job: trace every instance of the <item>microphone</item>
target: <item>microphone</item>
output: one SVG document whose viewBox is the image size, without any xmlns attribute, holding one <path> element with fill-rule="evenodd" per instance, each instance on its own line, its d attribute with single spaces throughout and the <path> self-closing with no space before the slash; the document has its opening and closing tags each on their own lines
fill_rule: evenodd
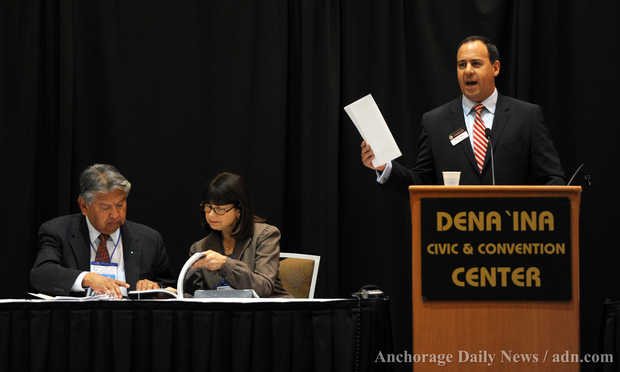
<svg viewBox="0 0 620 372">
<path fill-rule="evenodd" d="M 571 184 L 575 177 L 584 165 L 584 163 L 580 164 L 569 180 L 567 184 L 567 186 L 571 185 Z"/>
<path fill-rule="evenodd" d="M 491 130 L 489 128 L 485 128 L 485 135 L 488 140 L 488 142 L 490 146 L 490 151 L 491 157 L 490 159 L 491 163 L 492 181 L 492 185 L 496 186 L 495 185 L 495 181 L 494 164 L 493 145 L 491 134 Z"/>
</svg>

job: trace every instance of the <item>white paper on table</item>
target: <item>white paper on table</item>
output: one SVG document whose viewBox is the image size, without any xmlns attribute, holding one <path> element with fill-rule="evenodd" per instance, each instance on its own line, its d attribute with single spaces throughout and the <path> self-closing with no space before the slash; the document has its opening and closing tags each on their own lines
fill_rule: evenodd
<svg viewBox="0 0 620 372">
<path fill-rule="evenodd" d="M 374 153 L 375 157 L 372 162 L 375 167 L 386 163 L 402 155 L 402 154 L 395 141 L 378 107 L 370 93 L 356 101 L 344 107 L 345 111 L 351 119 L 365 142 L 370 145 Z"/>
<path fill-rule="evenodd" d="M 75 302 L 98 301 L 104 301 L 119 300 L 105 294 L 88 296 L 79 297 L 65 296 L 52 296 L 41 293 L 34 293 L 28 292 L 28 294 L 42 300 L 49 301 L 68 301 Z"/>
</svg>

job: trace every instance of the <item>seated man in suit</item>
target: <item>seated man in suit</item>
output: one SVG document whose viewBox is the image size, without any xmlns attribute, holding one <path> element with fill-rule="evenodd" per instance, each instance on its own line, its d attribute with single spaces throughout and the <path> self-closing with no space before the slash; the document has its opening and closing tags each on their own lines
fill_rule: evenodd
<svg viewBox="0 0 620 372">
<path fill-rule="evenodd" d="M 67 295 L 83 292 L 87 287 L 100 294 L 106 293 L 119 299 L 130 288 L 141 290 L 160 288 L 159 280 L 170 278 L 168 257 L 161 235 L 156 231 L 144 225 L 126 220 L 127 199 L 131 186 L 130 182 L 111 165 L 95 164 L 84 170 L 80 177 L 80 194 L 77 200 L 82 214 L 67 215 L 55 218 L 42 224 L 39 231 L 39 250 L 31 272 L 31 286 L 44 293 L 55 295 Z"/>
<path fill-rule="evenodd" d="M 457 76 L 462 95 L 454 100 L 424 114 L 422 118 L 416 163 L 413 169 L 409 169 L 395 161 L 375 167 L 371 163 L 375 155 L 369 145 L 362 141 L 361 160 L 365 166 L 377 171 L 377 181 L 382 184 L 393 179 L 399 187 L 418 184 L 442 184 L 442 171 L 461 171 L 460 183 L 470 185 L 492 185 L 489 134 L 493 146 L 495 183 L 506 185 L 546 184 L 565 185 L 564 175 L 558 155 L 544 123 L 542 111 L 539 106 L 499 94 L 495 86 L 495 78 L 500 72 L 499 51 L 487 38 L 480 36 L 470 36 L 461 42 L 457 51 Z"/>
</svg>

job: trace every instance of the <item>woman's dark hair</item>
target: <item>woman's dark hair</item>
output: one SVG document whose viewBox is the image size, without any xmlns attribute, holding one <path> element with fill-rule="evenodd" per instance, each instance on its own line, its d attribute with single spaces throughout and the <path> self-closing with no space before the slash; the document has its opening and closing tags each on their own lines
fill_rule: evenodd
<svg viewBox="0 0 620 372">
<path fill-rule="evenodd" d="M 203 189 L 201 207 L 205 204 L 223 205 L 228 204 L 232 204 L 240 211 L 240 215 L 236 225 L 233 229 L 232 236 L 236 239 L 243 240 L 248 238 L 253 234 L 254 222 L 262 222 L 264 220 L 255 216 L 243 178 L 239 175 L 227 172 L 222 172 L 213 178 Z M 205 230 L 210 231 L 212 230 L 205 219 L 204 210 L 202 216 L 202 222 Z"/>
</svg>

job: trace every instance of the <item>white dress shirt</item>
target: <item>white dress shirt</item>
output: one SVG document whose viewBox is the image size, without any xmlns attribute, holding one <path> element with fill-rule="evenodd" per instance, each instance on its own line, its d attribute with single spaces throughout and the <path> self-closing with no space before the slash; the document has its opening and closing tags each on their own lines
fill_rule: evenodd
<svg viewBox="0 0 620 372">
<path fill-rule="evenodd" d="M 497 89 L 494 89 L 493 93 L 480 103 L 484 106 L 484 108 L 481 113 L 482 119 L 486 128 L 492 129 L 492 126 L 497 103 L 498 93 Z M 474 107 L 477 103 L 472 101 L 463 95 L 462 98 L 462 104 L 466 128 L 469 135 L 470 143 L 473 150 L 474 146 L 473 141 L 473 130 L 475 118 L 475 112 Z"/>
</svg>

